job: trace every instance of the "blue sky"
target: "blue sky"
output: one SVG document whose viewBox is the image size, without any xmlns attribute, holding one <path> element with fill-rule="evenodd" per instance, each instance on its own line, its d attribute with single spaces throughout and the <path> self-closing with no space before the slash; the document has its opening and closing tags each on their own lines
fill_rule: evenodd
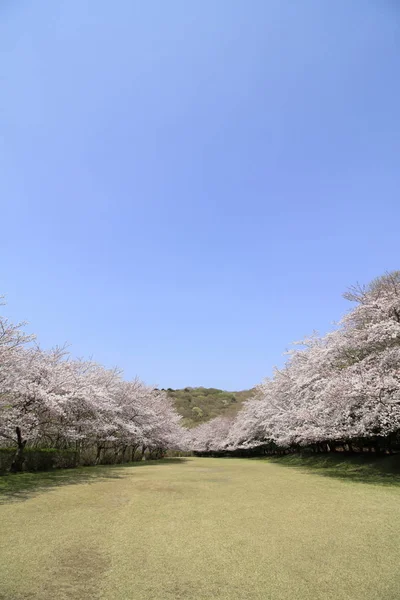
<svg viewBox="0 0 400 600">
<path fill-rule="evenodd" d="M 74 355 L 90 356 L 108 366 L 119 365 L 126 373 L 162 387 L 211 386 L 235 389 L 248 388 L 270 374 L 291 342 L 316 329 L 324 333 L 348 306 L 340 295 L 352 282 L 365 282 L 387 270 L 400 268 L 400 109 L 400 7 L 394 0 L 355 1 L 209 0 L 95 1 L 10 0 L 0 3 L 0 44 L 2 77 L 0 194 L 2 215 L 0 289 L 7 297 L 6 313 L 14 319 L 27 319 L 45 348 L 67 341 Z"/>
</svg>

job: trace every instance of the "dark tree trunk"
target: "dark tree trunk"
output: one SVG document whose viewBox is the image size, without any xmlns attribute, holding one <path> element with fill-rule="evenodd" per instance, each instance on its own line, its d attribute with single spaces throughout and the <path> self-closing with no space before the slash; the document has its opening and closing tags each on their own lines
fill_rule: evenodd
<svg viewBox="0 0 400 600">
<path fill-rule="evenodd" d="M 125 461 L 126 463 L 126 456 L 125 458 L 127 447 L 129 446 L 125 445 L 122 448 L 121 456 L 123 464 Z"/>
<path fill-rule="evenodd" d="M 144 444 L 142 447 L 141 458 L 141 460 L 145 460 L 145 451 L 147 447 Z"/>
<path fill-rule="evenodd" d="M 24 453 L 24 449 L 26 445 L 27 440 L 22 440 L 22 436 L 20 428 L 16 426 L 17 444 L 17 450 L 10 468 L 10 471 L 14 473 L 20 472 L 23 470 L 23 466 L 25 459 Z"/>
<path fill-rule="evenodd" d="M 97 466 L 100 462 L 101 458 L 101 453 L 103 449 L 103 446 L 99 445 L 97 447 L 97 451 L 96 456 L 95 463 Z"/>
<path fill-rule="evenodd" d="M 133 445 L 131 451 L 131 461 L 133 462 L 135 459 L 135 455 L 138 447 L 137 443 L 136 445 Z"/>
</svg>

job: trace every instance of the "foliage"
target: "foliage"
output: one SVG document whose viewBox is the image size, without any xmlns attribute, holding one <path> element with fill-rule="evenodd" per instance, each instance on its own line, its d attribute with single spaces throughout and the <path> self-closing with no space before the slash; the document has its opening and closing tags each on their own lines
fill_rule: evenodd
<svg viewBox="0 0 400 600">
<path fill-rule="evenodd" d="M 7 472 L 10 470 L 14 457 L 15 453 L 15 449 L 13 448 L 0 448 L 0 474 Z"/>
<path fill-rule="evenodd" d="M 37 448 L 27 447 L 24 451 L 24 461 L 22 466 L 22 470 L 27 471 L 44 471 L 56 468 L 73 468 L 77 466 L 79 457 L 77 451 L 70 449 L 42 448 Z M 9 471 L 16 453 L 16 449 L 11 446 L 6 448 L 0 448 L 0 474 L 5 473 Z"/>
<path fill-rule="evenodd" d="M 73 468 L 77 466 L 78 456 L 77 452 L 71 449 L 62 449 L 48 448 L 44 449 L 34 448 L 26 448 L 25 455 L 24 470 L 31 471 L 40 471 L 49 470 L 55 468 Z"/>
</svg>

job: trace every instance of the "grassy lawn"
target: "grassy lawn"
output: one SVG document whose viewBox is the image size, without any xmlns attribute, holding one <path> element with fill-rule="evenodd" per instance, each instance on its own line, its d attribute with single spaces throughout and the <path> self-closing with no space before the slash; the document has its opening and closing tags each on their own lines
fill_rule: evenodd
<svg viewBox="0 0 400 600">
<path fill-rule="evenodd" d="M 178 459 L 152 464 L 82 469 L 43 474 L 25 474 L 0 478 L 0 600 L 167 600 L 178 599 L 209 600 L 398 600 L 400 596 L 400 488 L 395 476 L 373 474 L 369 483 L 364 465 L 343 466 L 339 459 L 321 469 L 315 461 L 308 465 L 289 458 L 281 460 L 212 459 L 199 458 Z"/>
</svg>

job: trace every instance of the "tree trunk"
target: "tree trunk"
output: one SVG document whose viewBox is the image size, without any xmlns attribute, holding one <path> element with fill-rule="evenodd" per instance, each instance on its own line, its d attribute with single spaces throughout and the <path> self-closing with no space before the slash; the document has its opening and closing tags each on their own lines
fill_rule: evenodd
<svg viewBox="0 0 400 600">
<path fill-rule="evenodd" d="M 122 463 L 125 463 L 126 461 L 126 451 L 128 446 L 126 445 L 125 444 L 122 448 L 122 452 L 121 455 L 122 459 Z"/>
<path fill-rule="evenodd" d="M 134 462 L 136 451 L 138 447 L 137 443 L 136 445 L 133 445 L 131 451 L 131 461 Z"/>
<path fill-rule="evenodd" d="M 100 462 L 101 458 L 101 454 L 103 447 L 104 446 L 98 445 L 97 447 L 97 451 L 96 456 L 95 463 L 97 466 Z"/>
<path fill-rule="evenodd" d="M 26 445 L 27 440 L 22 440 L 22 436 L 20 428 L 16 426 L 17 444 L 17 450 L 10 468 L 10 471 L 14 473 L 20 472 L 23 470 L 23 466 L 25 459 L 24 453 L 24 449 Z"/>
</svg>

